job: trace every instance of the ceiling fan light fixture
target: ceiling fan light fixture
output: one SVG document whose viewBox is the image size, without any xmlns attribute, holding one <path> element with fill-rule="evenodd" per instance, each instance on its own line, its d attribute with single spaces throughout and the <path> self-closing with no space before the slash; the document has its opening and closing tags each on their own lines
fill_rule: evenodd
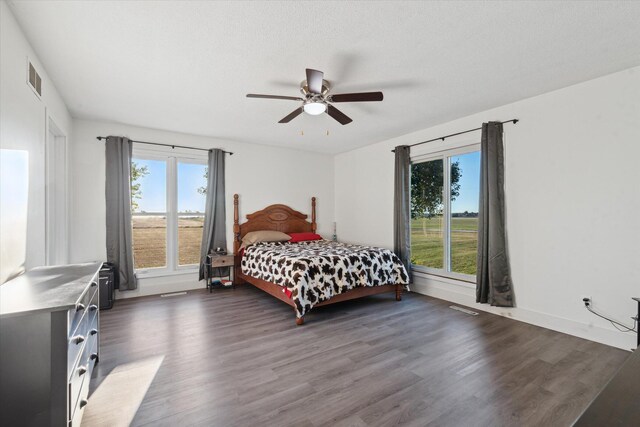
<svg viewBox="0 0 640 427">
<path fill-rule="evenodd" d="M 246 94 L 248 98 L 276 99 L 283 100 L 302 101 L 302 108 L 298 107 L 277 123 L 289 123 L 293 119 L 304 113 L 314 116 L 316 116 L 326 113 L 342 125 L 350 124 L 353 120 L 333 105 L 333 103 L 362 102 L 383 101 L 383 92 L 368 92 L 333 94 L 329 94 L 330 90 L 330 83 L 324 79 L 324 72 L 312 69 L 306 69 L 306 75 L 307 79 L 302 81 L 300 85 L 300 91 L 304 97 L 257 94 Z"/>
<path fill-rule="evenodd" d="M 305 113 L 312 115 L 319 115 L 325 112 L 327 108 L 326 104 L 323 102 L 309 102 L 304 104 L 303 108 Z"/>
</svg>

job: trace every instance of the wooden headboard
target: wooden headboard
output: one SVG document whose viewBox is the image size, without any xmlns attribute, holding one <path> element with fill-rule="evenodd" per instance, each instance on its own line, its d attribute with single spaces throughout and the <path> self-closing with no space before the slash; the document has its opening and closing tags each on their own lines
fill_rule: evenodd
<svg viewBox="0 0 640 427">
<path fill-rule="evenodd" d="M 259 211 L 247 215 L 247 221 L 242 224 L 239 223 L 239 195 L 234 193 L 234 225 L 233 229 L 234 237 L 234 254 L 237 255 L 241 244 L 242 238 L 251 231 L 268 230 L 280 231 L 285 233 L 308 232 L 316 232 L 317 227 L 316 220 L 316 198 L 312 196 L 311 203 L 311 223 L 306 220 L 308 216 L 285 205 L 281 204 L 277 204 L 271 205 Z"/>
</svg>

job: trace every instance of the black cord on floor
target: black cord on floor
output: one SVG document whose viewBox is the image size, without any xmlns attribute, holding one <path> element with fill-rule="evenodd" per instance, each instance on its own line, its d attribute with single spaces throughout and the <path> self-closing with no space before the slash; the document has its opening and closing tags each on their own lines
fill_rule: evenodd
<svg viewBox="0 0 640 427">
<path fill-rule="evenodd" d="M 633 318 L 634 322 L 632 329 L 623 324 L 598 313 L 590 307 L 590 302 L 585 301 L 585 306 L 587 310 L 599 317 L 600 317 L 610 322 L 618 331 L 625 332 L 637 332 L 636 328 L 638 320 L 637 318 Z M 617 326 L 620 326 L 624 329 L 621 329 Z"/>
</svg>

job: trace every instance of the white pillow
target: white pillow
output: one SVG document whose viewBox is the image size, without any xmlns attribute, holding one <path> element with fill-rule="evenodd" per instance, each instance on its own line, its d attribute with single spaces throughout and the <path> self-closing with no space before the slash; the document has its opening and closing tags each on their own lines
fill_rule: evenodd
<svg viewBox="0 0 640 427">
<path fill-rule="evenodd" d="M 243 248 L 259 242 L 281 242 L 290 240 L 291 236 L 279 231 L 271 230 L 261 230 L 247 233 L 242 239 L 242 243 L 241 248 Z"/>
</svg>

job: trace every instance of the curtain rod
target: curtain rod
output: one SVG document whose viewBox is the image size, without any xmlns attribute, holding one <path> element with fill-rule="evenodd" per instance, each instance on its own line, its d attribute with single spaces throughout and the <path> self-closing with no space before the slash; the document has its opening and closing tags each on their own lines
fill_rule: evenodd
<svg viewBox="0 0 640 427">
<path fill-rule="evenodd" d="M 409 147 L 412 147 L 440 140 L 444 141 L 447 138 L 464 134 L 483 129 L 480 127 L 478 128 L 472 129 L 452 134 L 447 135 L 437 138 L 432 139 L 425 141 L 409 145 Z M 513 119 L 505 121 L 499 123 L 503 124 L 512 122 L 514 124 L 518 123 L 519 119 Z M 395 148 L 394 150 L 391 150 L 391 152 L 395 152 Z"/>
<path fill-rule="evenodd" d="M 167 144 L 151 142 L 132 140 L 130 142 L 141 144 L 155 145 L 160 146 L 171 147 L 172 149 L 179 148 L 191 149 L 195 150 L 206 151 L 212 151 L 212 149 L 208 149 L 195 147 L 186 146 L 170 144 Z M 98 136 L 96 140 L 106 140 L 107 137 Z M 226 154 L 232 155 L 235 153 L 223 150 L 222 151 Z"/>
</svg>

